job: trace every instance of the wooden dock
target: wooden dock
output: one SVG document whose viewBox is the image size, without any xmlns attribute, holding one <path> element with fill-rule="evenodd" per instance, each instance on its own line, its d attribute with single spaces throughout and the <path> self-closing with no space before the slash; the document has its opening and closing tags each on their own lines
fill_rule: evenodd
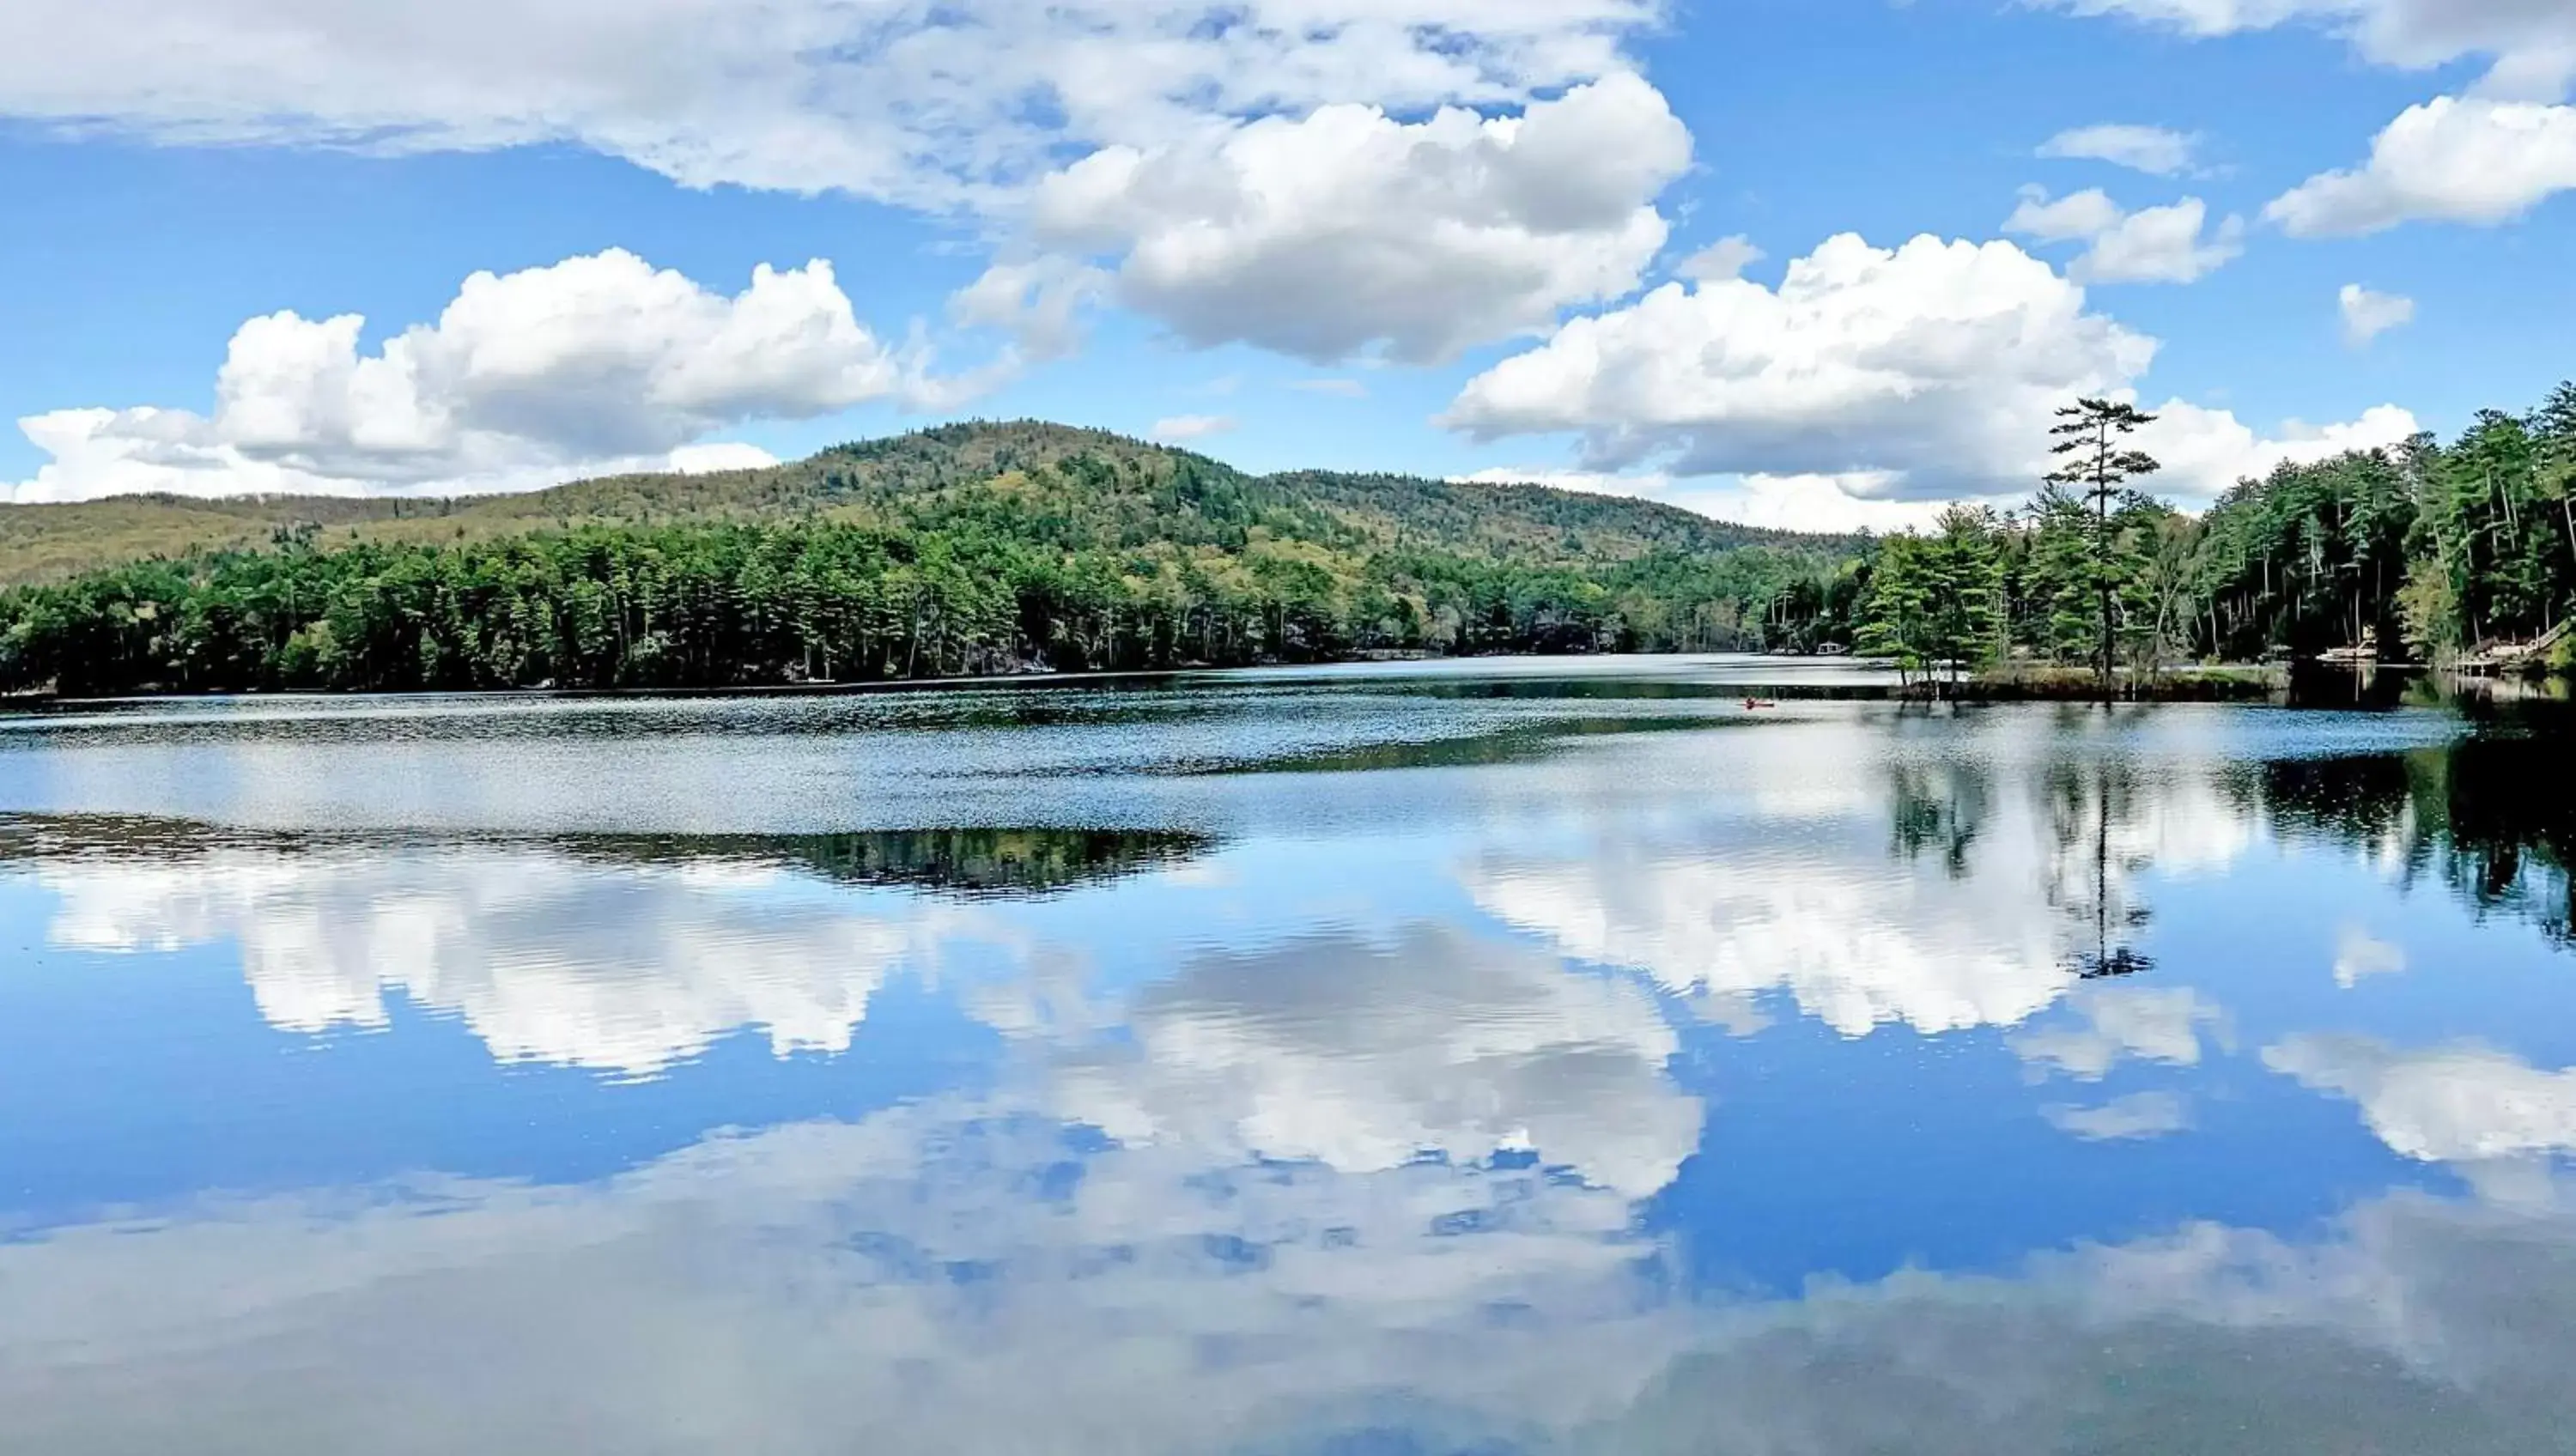
<svg viewBox="0 0 2576 1456">
<path fill-rule="evenodd" d="M 2483 644 L 2455 664 L 2457 671 L 2474 674 L 2531 671 L 2543 666 L 2551 653 L 2576 627 L 2576 617 L 2562 622 L 2536 639 L 2524 643 L 2494 642 Z"/>
</svg>

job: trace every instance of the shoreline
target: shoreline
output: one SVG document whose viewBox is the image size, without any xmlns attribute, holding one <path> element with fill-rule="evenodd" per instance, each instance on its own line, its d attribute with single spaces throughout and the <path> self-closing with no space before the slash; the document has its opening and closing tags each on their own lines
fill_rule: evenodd
<svg viewBox="0 0 2576 1456">
<path fill-rule="evenodd" d="M 1489 663 L 1596 663 L 1706 658 L 1893 674 L 1893 662 L 1859 656 L 1714 652 L 1710 653 L 1501 653 L 1466 656 L 1365 654 L 1311 662 L 1070 672 L 1031 671 L 854 682 L 818 682 L 672 687 L 250 691 L 229 693 L 153 692 L 90 697 L 35 693 L 0 696 L 0 716 L 189 703 L 316 704 L 437 700 L 524 701 L 616 701 L 851 697 L 959 691 L 1038 691 L 1107 686 L 1147 686 L 1192 678 L 1222 679 L 1270 673 L 1356 668 Z M 1784 697 L 1822 696 L 1971 704 L 2040 702 L 2099 703 L 2104 697 L 2089 669 L 2026 667 L 1971 675 L 1959 682 L 1764 683 L 1758 676 L 1710 686 L 1722 695 L 1739 688 Z M 2280 701 L 2294 696 L 2301 684 L 2368 680 L 2375 674 L 2398 678 L 2444 676 L 2436 669 L 2404 664 L 2301 663 L 2198 666 L 2170 671 L 2146 683 L 2122 682 L 2111 701 L 2128 704 Z"/>
<path fill-rule="evenodd" d="M 1708 657 L 1880 666 L 1871 660 L 1840 656 L 1783 655 L 1754 652 L 1698 653 L 1492 653 L 1458 656 L 1434 654 L 1363 654 L 1304 662 L 1272 662 L 1230 666 L 1190 665 L 1164 668 L 1069 672 L 1043 670 L 864 681 L 613 688 L 560 687 L 295 690 L 227 692 L 164 691 L 92 696 L 64 696 L 48 692 L 0 695 L 0 714 L 26 708 L 69 708 L 195 702 L 337 702 L 420 699 L 597 700 L 863 696 L 889 693 L 999 689 L 1044 689 L 1340 668 L 1495 662 L 1594 662 Z"/>
<path fill-rule="evenodd" d="M 2130 673 L 2117 678 L 2108 696 L 2111 701 L 2134 703 L 2260 701 L 2291 694 L 2302 676 L 2358 677 L 2357 673 L 2341 665 L 2251 663 L 2185 667 L 2161 672 L 2142 680 Z M 2024 666 L 1973 674 L 1957 688 L 1961 695 L 1983 702 L 2102 702 L 2107 694 L 2091 669 Z"/>
</svg>

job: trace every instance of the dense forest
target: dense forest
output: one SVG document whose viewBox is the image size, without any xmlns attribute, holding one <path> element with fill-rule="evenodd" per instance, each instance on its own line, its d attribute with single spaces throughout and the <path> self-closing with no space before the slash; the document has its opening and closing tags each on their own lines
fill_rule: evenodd
<svg viewBox="0 0 2576 1456">
<path fill-rule="evenodd" d="M 2158 466 L 2128 440 L 2153 418 L 2105 400 L 2069 406 L 2054 433 L 2060 465 L 2020 511 L 1955 508 L 1933 530 L 1876 540 L 1752 531 L 1649 502 L 1544 489 L 1307 472 L 1255 478 L 1193 453 L 1047 424 L 968 424 L 849 446 L 771 470 L 587 481 L 532 495 L 461 501 L 131 501 L 0 511 L 0 688 L 28 692 L 743 687 L 1041 671 L 1151 670 L 1387 655 L 1860 648 L 1937 679 L 2017 664 L 2064 664 L 2132 683 L 2178 664 L 2366 652 L 2425 660 L 2512 660 L 2566 667 L 2576 639 L 2558 630 L 2576 611 L 2576 384 L 2525 415 L 2486 411 L 2448 445 L 2429 436 L 2245 480 L 2196 518 L 2147 491 Z"/>
<path fill-rule="evenodd" d="M 2026 509 L 2006 515 L 1969 507 L 1950 510 L 1932 532 L 1888 538 L 1871 554 L 1855 625 L 1861 647 L 1951 678 L 2012 660 L 2087 665 L 2103 675 L 2144 674 L 2181 663 L 2313 656 L 2343 650 L 2437 662 L 2480 660 L 2566 668 L 2576 640 L 2556 635 L 2576 610 L 2576 384 L 2566 384 L 2528 415 L 2486 410 L 2451 444 L 2422 435 L 2395 449 L 2353 453 L 2239 483 L 2197 519 L 2171 509 L 2136 483 L 2155 474 L 2155 461 L 2126 448 L 2126 435 L 2152 418 L 2097 400 L 2069 409 L 2068 469 L 2048 479 Z"/>
<path fill-rule="evenodd" d="M 1374 652 L 1492 653 L 1801 648 L 1846 640 L 1864 577 L 1864 542 L 1748 531 L 1647 502 L 1530 488 L 1316 473 L 1252 478 L 1204 457 L 1052 425 L 970 425 L 846 447 L 791 466 L 724 477 L 638 477 L 484 502 L 381 503 L 306 520 L 283 502 L 219 514 L 223 531 L 266 520 L 266 542 L 192 547 L 31 581 L 0 593 L 0 688 L 84 694 L 168 691 L 711 687 L 1339 659 Z M 198 529 L 195 506 L 119 503 L 126 540 Z M 0 540 L 42 541 L 41 561 L 59 564 L 66 547 L 58 526 L 0 519 Z"/>
</svg>

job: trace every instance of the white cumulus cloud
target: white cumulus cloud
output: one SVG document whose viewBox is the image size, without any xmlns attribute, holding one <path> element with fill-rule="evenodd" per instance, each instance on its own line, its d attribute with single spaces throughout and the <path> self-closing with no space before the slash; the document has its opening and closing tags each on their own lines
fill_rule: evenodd
<svg viewBox="0 0 2576 1456">
<path fill-rule="evenodd" d="M 672 471 L 683 474 L 707 474 L 766 468 L 779 463 L 778 457 L 763 448 L 743 442 L 712 442 L 682 447 L 670 453 L 669 466 Z"/>
<path fill-rule="evenodd" d="M 1063 258 L 1044 257 L 996 263 L 949 300 L 950 318 L 962 326 L 1000 329 L 1012 335 L 1020 357 L 1043 362 L 1076 353 L 1081 341 L 1080 310 L 1104 291 L 1109 280 L 1101 270 Z"/>
<path fill-rule="evenodd" d="M 1581 432 L 1591 465 L 1616 469 L 1671 455 L 1675 474 L 1824 474 L 1901 470 L 1914 494 L 1980 494 L 2020 485 L 2036 455 L 2029 426 L 2071 394 L 2115 389 L 2147 368 L 2156 344 L 2085 308 L 2084 291 L 2012 245 L 1918 239 L 1889 251 L 1847 233 L 1792 262 L 1776 290 L 1743 279 L 1659 287 L 1629 306 L 1567 322 L 1544 345 L 1504 361 L 1467 383 L 1445 420 L 1482 441 L 1520 434 Z"/>
<path fill-rule="evenodd" d="M 2019 205 L 2003 226 L 2006 231 L 2044 243 L 2087 241 L 2117 226 L 2126 212 L 2101 189 L 2091 189 L 2054 199 L 2043 188 L 2026 188 Z"/>
<path fill-rule="evenodd" d="M 1411 110 L 1451 103 L 1507 106 L 1620 68 L 1621 40 L 1659 17 L 1656 0 L 758 0 L 454 0 L 378 0 L 362 7 L 314 7 L 297 0 L 25 0 L 0 9 L 0 115 L 154 141 L 323 144 L 394 153 L 567 143 L 626 159 L 689 184 L 849 192 L 938 209 L 982 204 L 1057 164 L 1065 150 L 1165 142 L 1212 117 L 1252 117 L 1356 100 Z"/>
<path fill-rule="evenodd" d="M 2376 233 L 2409 221 L 2429 220 L 2491 226 L 2519 219 L 2550 196 L 2576 188 L 2576 106 L 2442 97 L 2406 110 L 2374 140 L 2368 160 L 2359 168 L 2323 173 L 2269 203 L 2264 216 L 2295 236 L 2314 237 Z"/>
<path fill-rule="evenodd" d="M 2102 161 L 2157 176 L 2177 176 L 2193 170 L 2200 137 L 2162 127 L 2130 124 L 2102 124 L 2066 130 L 2051 138 L 2036 151 L 2041 158 Z"/>
<path fill-rule="evenodd" d="M 1182 415 L 1157 420 L 1151 427 L 1150 434 L 1153 439 L 1176 442 L 1185 442 L 1209 438 L 1231 432 L 1239 425 L 1233 417 L 1206 415 Z"/>
<path fill-rule="evenodd" d="M 1931 530 L 1949 502 L 1884 498 L 1867 493 L 1879 488 L 1878 476 L 1845 477 L 1755 474 L 1726 483 L 1672 490 L 1656 498 L 1728 522 L 1768 529 L 1847 535 L 1864 531 L 1882 535 L 1909 530 Z"/>
<path fill-rule="evenodd" d="M 2203 200 L 2189 197 L 2178 203 L 2136 211 L 2093 239 L 2091 248 L 2072 265 L 2071 273 L 2082 281 L 2188 283 L 2200 280 L 2243 253 L 2244 220 L 2232 215 L 2211 228 Z"/>
<path fill-rule="evenodd" d="M 2412 298 L 2375 292 L 2357 284 L 2347 284 L 2339 292 L 2339 306 L 2346 342 L 2354 348 L 2366 347 L 2381 334 L 2412 322 L 2416 313 L 2416 303 Z"/>
<path fill-rule="evenodd" d="M 0 10 L 0 115 L 62 132 L 185 144 L 317 145 L 389 154 L 568 144 L 626 160 L 692 186 L 843 192 L 974 225 L 997 249 L 995 268 L 952 300 L 956 323 L 1009 331 L 1010 354 L 976 377 L 924 386 L 924 402 L 948 407 L 1020 366 L 1071 352 L 1088 305 L 1111 291 L 1193 343 L 1241 340 L 1321 359 L 1375 346 L 1413 360 L 1551 324 L 1558 309 L 1624 293 L 1661 246 L 1666 228 L 1652 201 L 1688 162 L 1689 136 L 1622 49 L 1664 14 L 1663 0 L 656 0 L 604 7 L 589 0 L 396 0 L 321 13 L 297 0 L 32 0 Z M 126 421 L 84 449 L 98 470 L 137 474 L 147 455 L 169 455 L 168 422 Z M 91 424 L 65 415 L 47 438 L 89 442 Z"/>
<path fill-rule="evenodd" d="M 1866 493 L 1883 485 L 1882 478 L 1866 475 L 1855 477 L 1749 475 L 1722 482 L 1680 481 L 1664 470 L 1604 471 L 1539 465 L 1489 467 L 1451 478 L 1468 484 L 1537 484 L 1556 489 L 1648 499 L 1730 523 L 1768 529 L 1830 534 L 1879 533 L 1930 529 L 1947 506 L 1946 502 L 1876 498 Z"/>
<path fill-rule="evenodd" d="M 1514 116 L 1488 117 L 1457 107 L 1408 123 L 1371 104 L 1329 105 L 1301 118 L 1273 117 L 1196 134 L 1158 147 L 1109 146 L 1044 179 L 1028 215 L 1033 234 L 1057 250 L 1114 258 L 1119 300 L 1163 322 L 1193 346 L 1241 341 L 1324 362 L 1377 346 L 1406 361 L 1436 361 L 1474 343 L 1549 326 L 1562 308 L 1617 297 L 1633 288 L 1669 232 L 1653 201 L 1690 162 L 1690 137 L 1658 91 L 1632 74 L 1619 72 Z"/>
<path fill-rule="evenodd" d="M 2357 451 L 2393 448 L 2418 433 L 2422 425 L 2410 411 L 2393 405 L 2372 406 L 2352 421 L 2316 426 L 2296 420 L 2285 422 L 2273 436 L 2262 436 L 2231 413 L 2176 400 L 2158 407 L 2158 422 L 2139 434 L 2139 441 L 2165 466 L 2149 484 L 2194 499 L 2208 499 L 2241 480 L 2266 477 L 2283 464 L 2310 464 Z"/>
<path fill-rule="evenodd" d="M 2080 394 L 2133 394 L 2159 345 L 2089 307 L 2084 288 L 2014 245 L 1918 238 L 1891 250 L 1843 234 L 1791 263 L 1777 289 L 1742 279 L 1661 286 L 1632 303 L 1569 321 L 1543 342 L 1468 381 L 1442 422 L 1482 442 L 1523 435 L 1577 434 L 1587 470 L 1622 471 L 1653 465 L 1676 477 L 1739 475 L 1833 489 L 1854 498 L 1913 501 L 2026 494 L 2047 467 L 2046 434 L 2056 409 Z M 2391 443 L 2412 431 L 2412 416 L 2385 406 L 2350 424 L 2291 428 L 2268 440 L 2227 413 L 2175 402 L 2147 446 L 2167 461 L 2166 491 L 2203 499 L 2284 459 L 2329 454 L 2354 443 Z"/>
<path fill-rule="evenodd" d="M 2422 70 L 2470 57 L 2485 57 L 2492 65 L 2481 89 L 2494 94 L 2533 96 L 2555 93 L 2576 75 L 2576 9 L 2557 0 L 2035 0 L 2079 14 L 2124 16 L 2206 38 L 2297 22 L 2315 23 L 2343 36 L 2366 59 L 2381 64 Z"/>
<path fill-rule="evenodd" d="M 1765 251 L 1741 235 L 1724 238 L 1686 257 L 1673 269 L 1677 276 L 1699 282 L 1727 281 L 1737 278 L 1749 267 L 1766 257 Z"/>
<path fill-rule="evenodd" d="M 2264 215 L 2297 237 L 2371 233 L 2414 220 L 2442 220 L 2490 226 L 2516 220 L 2553 194 L 2576 187 L 2576 109 L 2561 104 L 2576 79 L 2576 7 L 2559 0 L 2034 0 L 2080 14 L 2121 15 L 2200 36 L 2215 36 L 2303 21 L 2340 33 L 2367 61 L 2424 70 L 2468 58 L 2484 58 L 2491 68 L 2467 96 L 2444 96 L 2407 109 L 2378 136 L 2363 166 L 2320 174 L 2274 201 Z"/>
<path fill-rule="evenodd" d="M 21 420 L 22 430 L 53 459 L 7 493 L 18 501 L 64 500 L 146 490 L 180 494 L 453 492 L 545 486 L 577 474 L 706 462 L 679 452 L 710 433 L 748 420 L 810 418 L 902 392 L 908 367 L 858 319 L 827 261 L 785 271 L 761 266 L 744 292 L 729 297 L 620 250 L 505 275 L 475 273 L 434 323 L 413 326 L 369 352 L 361 347 L 365 320 L 354 314 L 313 321 L 289 311 L 250 320 L 235 333 L 218 376 L 211 414 L 153 407 L 66 409 Z"/>
<path fill-rule="evenodd" d="M 2120 283 L 2127 282 L 2192 283 L 2243 254 L 2243 219 L 2231 215 L 2211 229 L 2205 201 L 2190 197 L 2174 204 L 2128 212 L 2097 188 L 2052 200 L 2044 189 L 2030 188 L 2003 228 L 2042 242 L 2084 241 L 2089 247 L 2068 269 L 2069 277 L 2080 282 Z"/>
</svg>

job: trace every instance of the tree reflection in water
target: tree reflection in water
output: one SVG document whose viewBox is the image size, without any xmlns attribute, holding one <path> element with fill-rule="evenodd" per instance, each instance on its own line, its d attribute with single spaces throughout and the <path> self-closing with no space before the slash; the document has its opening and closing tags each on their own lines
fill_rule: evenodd
<svg viewBox="0 0 2576 1456">
<path fill-rule="evenodd" d="M 2565 741 L 2507 730 L 2401 755 L 2270 763 L 2241 771 L 2230 789 L 2239 802 L 2264 811 L 2279 833 L 2361 848 L 2395 868 L 2403 885 L 2437 882 L 2482 913 L 2500 912 L 2529 920 L 2563 943 L 2576 941 L 2576 778 L 2567 773 Z"/>
<path fill-rule="evenodd" d="M 2564 741 L 2508 719 L 2450 744 L 2397 753 L 2281 759 L 2219 768 L 2208 804 L 2187 804 L 2182 767 L 2104 751 L 2055 752 L 2035 770 L 2035 792 L 2048 830 L 2045 899 L 2068 926 L 2067 969 L 2085 980 L 2133 976 L 2155 969 L 2138 944 L 2154 919 L 2137 886 L 2174 828 L 2157 826 L 2166 817 L 2219 812 L 2283 838 L 2328 843 L 2390 865 L 2403 889 L 2436 883 L 2478 911 L 2525 918 L 2562 943 L 2576 944 L 2576 779 L 2566 771 Z M 1949 879 L 1965 880 L 2000 804 L 1995 771 L 1984 758 L 1918 756 L 1901 751 L 1887 760 L 1892 855 L 1911 863 L 1935 856 Z M 2081 744 L 2081 734 L 2060 734 L 2056 742 Z"/>
<path fill-rule="evenodd" d="M 2136 837 L 2126 832 L 2120 837 L 2125 851 L 2114 858 L 2114 821 L 2125 831 L 2138 826 L 2149 794 L 2133 761 L 2097 755 L 2083 760 L 2054 760 L 2042 773 L 2053 843 L 2048 900 L 2075 928 L 2067 968 L 2085 980 L 2130 976 L 2152 968 L 2152 962 L 2124 938 L 2128 933 L 2145 930 L 2152 918 L 2149 908 L 2134 898 L 2134 875 L 2150 866 L 2153 851 L 2128 848 Z"/>
</svg>

